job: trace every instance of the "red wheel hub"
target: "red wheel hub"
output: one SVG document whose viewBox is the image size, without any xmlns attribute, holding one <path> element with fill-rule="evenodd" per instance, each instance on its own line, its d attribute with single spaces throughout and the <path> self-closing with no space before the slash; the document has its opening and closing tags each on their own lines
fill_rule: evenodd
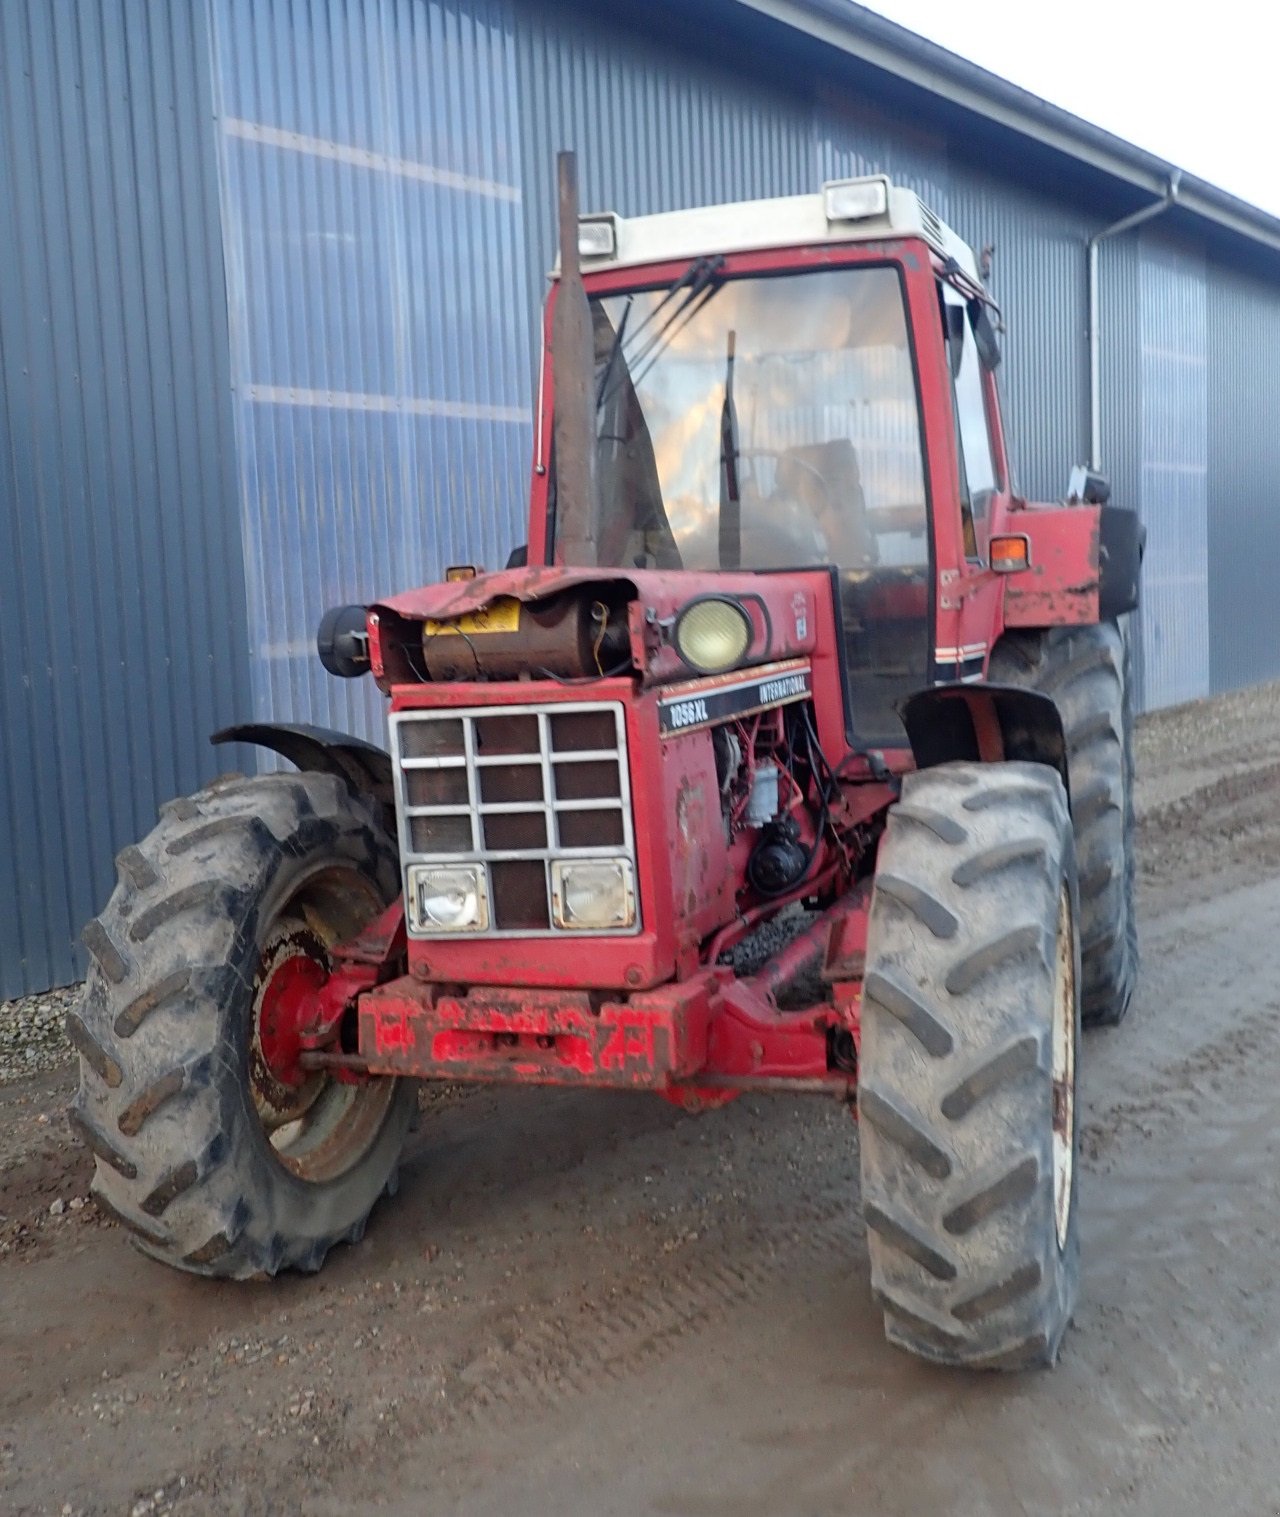
<svg viewBox="0 0 1280 1517">
<path fill-rule="evenodd" d="M 282 943 L 267 968 L 267 975 L 258 994 L 258 1040 L 263 1060 L 271 1077 L 283 1085 L 297 1087 L 304 1083 L 307 1074 L 298 1066 L 298 1057 L 302 1050 L 301 1032 L 316 1020 L 319 1010 L 319 994 L 329 978 L 328 968 L 300 943 Z"/>
</svg>

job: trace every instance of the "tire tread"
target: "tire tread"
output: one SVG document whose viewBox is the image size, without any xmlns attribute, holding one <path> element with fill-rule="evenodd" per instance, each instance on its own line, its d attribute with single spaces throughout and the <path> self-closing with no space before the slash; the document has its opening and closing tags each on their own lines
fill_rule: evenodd
<svg viewBox="0 0 1280 1517">
<path fill-rule="evenodd" d="M 256 962 L 260 912 L 284 869 L 288 881 L 332 860 L 363 873 L 383 901 L 393 899 L 398 876 L 394 844 L 381 828 L 381 806 L 352 792 L 336 776 L 297 772 L 214 786 L 164 806 L 154 832 L 120 854 L 119 881 L 105 909 L 83 932 L 92 960 L 85 986 L 68 1019 L 68 1034 L 80 1056 L 80 1088 L 68 1114 L 72 1130 L 95 1158 L 94 1196 L 150 1256 L 191 1272 L 236 1278 L 262 1277 L 290 1267 L 317 1268 L 334 1244 L 359 1232 L 384 1189 L 417 1100 L 411 1081 L 395 1084 L 373 1143 L 348 1171 L 332 1180 L 305 1182 L 276 1159 L 253 1111 L 244 1064 L 243 1020 Z"/>
<path fill-rule="evenodd" d="M 906 878 L 940 902 L 958 926 L 953 938 L 935 937 L 891 892 L 874 891 L 862 1005 L 859 1106 L 864 1210 L 873 1284 L 890 1342 L 936 1364 L 1009 1370 L 1053 1363 L 1073 1310 L 1078 1278 L 1078 1218 L 1073 1203 L 1065 1246 L 1059 1247 L 1054 1195 L 1051 1046 L 1062 892 L 1078 911 L 1071 819 L 1061 778 L 1048 766 L 1010 762 L 996 765 L 957 763 L 915 773 L 904 780 L 903 803 L 917 813 L 953 811 L 964 823 L 964 841 L 946 842 L 946 827 L 889 825 L 880 844 L 879 870 L 893 882 Z"/>
</svg>

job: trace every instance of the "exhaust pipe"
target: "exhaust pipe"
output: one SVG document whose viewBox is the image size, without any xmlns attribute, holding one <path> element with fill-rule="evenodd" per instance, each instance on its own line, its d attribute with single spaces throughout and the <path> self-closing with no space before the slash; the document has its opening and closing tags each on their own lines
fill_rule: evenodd
<svg viewBox="0 0 1280 1517">
<path fill-rule="evenodd" d="M 596 426 L 594 395 L 594 344 L 591 315 L 581 275 L 579 248 L 579 203 L 576 155 L 570 150 L 557 154 L 559 218 L 560 274 L 552 326 L 554 393 L 555 506 L 560 557 L 566 565 L 593 566 L 597 563 L 596 497 L 595 486 Z"/>
</svg>

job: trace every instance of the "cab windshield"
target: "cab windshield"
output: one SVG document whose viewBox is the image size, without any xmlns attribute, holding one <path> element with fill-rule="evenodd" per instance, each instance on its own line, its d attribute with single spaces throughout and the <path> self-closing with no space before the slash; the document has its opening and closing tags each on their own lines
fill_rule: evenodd
<svg viewBox="0 0 1280 1517">
<path fill-rule="evenodd" d="M 721 278 L 718 261 L 699 260 L 673 286 L 593 298 L 597 414 L 597 558 L 600 566 L 711 570 L 834 566 L 838 569 L 854 734 L 867 743 L 902 741 L 894 704 L 927 682 L 929 545 L 918 405 L 900 276 L 892 267 L 864 266 L 748 278 Z"/>
</svg>

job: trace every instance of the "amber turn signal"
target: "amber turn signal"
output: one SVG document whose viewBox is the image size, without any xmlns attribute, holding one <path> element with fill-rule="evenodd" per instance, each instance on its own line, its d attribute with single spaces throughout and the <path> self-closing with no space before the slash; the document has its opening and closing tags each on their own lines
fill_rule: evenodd
<svg viewBox="0 0 1280 1517">
<path fill-rule="evenodd" d="M 1024 570 L 1030 567 L 1030 540 L 1025 534 L 995 536 L 990 539 L 989 564 L 993 571 L 1001 573 L 1010 573 Z"/>
</svg>

